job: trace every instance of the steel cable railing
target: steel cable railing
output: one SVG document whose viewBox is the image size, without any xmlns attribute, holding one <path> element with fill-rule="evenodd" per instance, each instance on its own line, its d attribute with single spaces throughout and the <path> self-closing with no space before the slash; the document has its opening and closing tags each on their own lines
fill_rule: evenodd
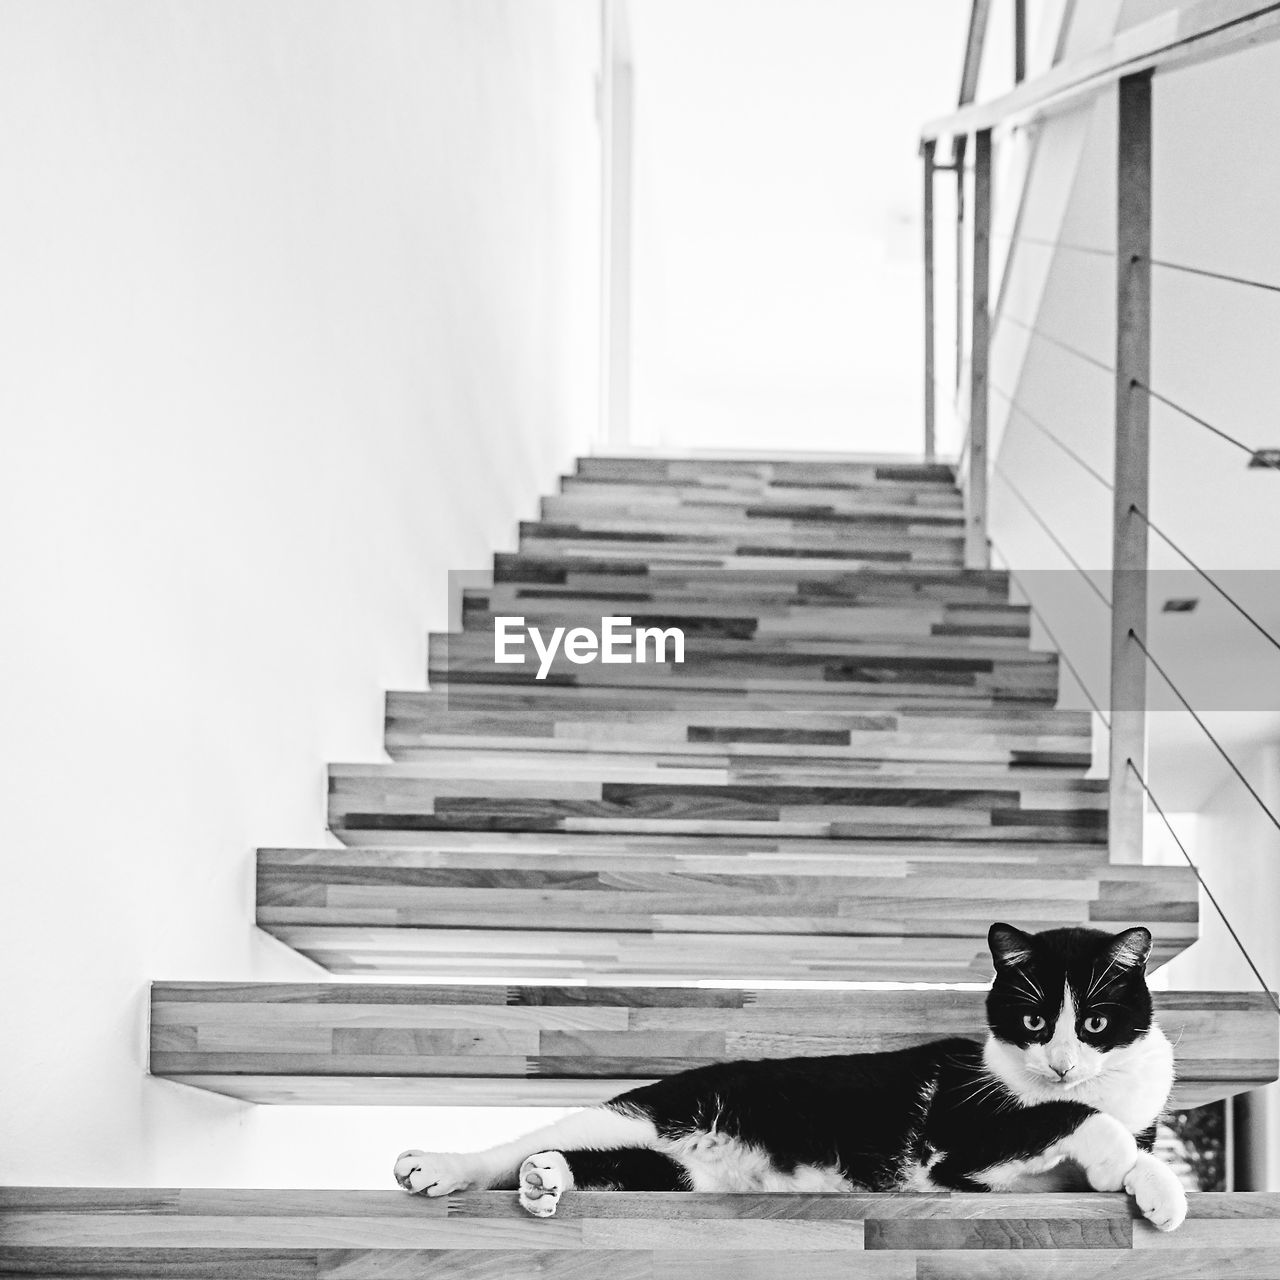
<svg viewBox="0 0 1280 1280">
<path fill-rule="evenodd" d="M 1011 479 L 1000 463 L 993 465 L 993 473 L 1000 477 L 1011 492 L 1025 508 L 1034 520 L 1073 567 L 1083 578 L 1092 591 L 1108 610 L 1112 607 L 1112 601 L 1095 583 L 1087 570 L 1082 567 L 1071 552 L 1035 509 L 1033 505 Z"/>
<path fill-rule="evenodd" d="M 1265 802 L 1229 754 L 1154 656 L 1140 637 L 1131 629 L 1127 635 L 1133 640 L 1187 712 L 1206 736 L 1275 828 L 1280 833 L 1280 819 Z"/>
<path fill-rule="evenodd" d="M 1141 388 L 1151 397 L 1182 416 L 1250 455 L 1252 465 L 1280 469 L 1280 463 L 1269 460 L 1261 450 L 1252 447 L 1157 391 L 1139 379 L 1133 379 L 1131 385 Z"/>
<path fill-rule="evenodd" d="M 1114 376 L 1115 372 L 1114 367 L 1057 337 L 1006 312 L 1000 312 L 993 318 L 993 326 L 1002 321 L 1006 321 L 1034 336 L 1074 356 L 1107 374 Z"/>
<path fill-rule="evenodd" d="M 1163 269 L 1270 292 L 1280 293 L 1280 284 L 1147 255 L 1132 255 L 1131 261 L 1146 261 L 1152 266 Z M 998 232 L 993 230 L 990 235 L 1011 244 L 1026 244 L 1044 248 L 1056 249 L 1113 259 L 1117 256 L 1116 250 L 1097 246 L 1085 245 L 1068 241 L 1019 233 Z"/>
<path fill-rule="evenodd" d="M 1191 265 L 1153 257 L 1145 259 L 1152 265 L 1160 268 L 1254 288 L 1266 291 L 1280 293 L 1280 285 L 1251 278 L 1233 275 Z"/>
<path fill-rule="evenodd" d="M 1093 710 L 1099 717 L 1105 727 L 1110 728 L 1110 719 L 1093 695 L 1083 677 L 1058 639 L 1042 613 L 1036 606 L 1030 593 L 1012 568 L 1008 559 L 992 538 L 992 546 L 1003 562 L 1010 579 L 1027 599 L 1029 609 L 1039 622 L 1056 651 L 1077 681 Z"/>
<path fill-rule="evenodd" d="M 1152 521 L 1148 515 L 1135 505 L 1131 504 L 1129 509 L 1140 517 L 1150 530 L 1154 533 L 1179 556 L 1244 618 L 1274 647 L 1280 652 L 1280 639 L 1273 635 L 1205 570 L 1201 567 L 1162 530 Z"/>
<path fill-rule="evenodd" d="M 1151 234 L 1155 199 L 1152 72 L 1165 67 L 1161 49 L 1152 65 L 1134 68 L 1130 47 L 1116 48 L 1105 75 L 1091 68 L 1089 80 L 1114 85 L 1117 105 L 1115 128 L 1114 247 L 1032 234 L 1021 225 L 1029 184 L 1011 206 L 1015 216 L 1007 232 L 993 229 L 992 140 L 1007 112 L 1019 118 L 1029 110 L 1025 85 L 1006 106 L 975 114 L 961 108 L 959 136 L 974 143 L 975 169 L 971 210 L 958 229 L 971 227 L 973 261 L 989 272 L 988 247 L 995 240 L 1007 246 L 1006 273 L 993 308 L 987 301 L 990 278 L 957 279 L 958 327 L 968 309 L 974 334 L 987 337 L 967 348 L 957 340 L 956 371 L 969 367 L 973 401 L 962 456 L 976 480 L 965 492 L 965 563 L 980 567 L 995 553 L 1110 735 L 1113 786 L 1110 827 L 1111 855 L 1121 862 L 1142 861 L 1142 833 L 1148 805 L 1160 818 L 1278 1015 L 1280 1004 L 1142 774 L 1148 731 L 1148 688 L 1153 667 L 1278 832 L 1280 819 L 1148 648 L 1149 537 L 1155 536 L 1279 652 L 1280 640 L 1269 629 L 1269 614 L 1237 600 L 1217 571 L 1208 572 L 1150 517 L 1150 404 L 1159 404 L 1248 455 L 1250 467 L 1280 469 L 1280 451 L 1256 448 L 1149 385 L 1163 376 L 1152 377 L 1152 284 L 1166 271 L 1270 294 L 1280 293 L 1280 284 L 1155 255 Z M 1095 697 L 989 530 L 990 503 L 987 476 L 996 478 L 1109 611 L 1110 695 Z M 988 397 L 992 389 L 1007 403 L 1006 422 L 1024 421 L 1115 498 L 1110 577 L 1106 583 L 1086 570 L 1054 527 L 1063 522 L 1031 500 L 990 447 Z M 1085 455 L 1092 446 L 1045 423 L 991 379 L 990 347 L 998 341 L 1001 320 L 1027 334 L 1033 357 L 1042 345 L 1056 348 L 1112 380 L 1116 432 L 1114 469 L 1095 467 Z M 1096 260 L 1114 283 L 1115 354 L 1101 358 L 1041 325 L 1045 316 L 1037 309 L 1027 319 L 1005 312 L 1002 304 L 1016 245 L 1048 250 L 1049 259 L 1027 255 L 1033 268 L 1052 263 L 1058 251 L 1074 271 Z M 1186 39 L 1191 44 L 1216 34 L 1217 27 L 1206 26 Z M 1037 448 L 1032 459 L 1055 472 L 1054 460 Z M 1061 90 L 1056 82 L 1040 86 L 1047 99 Z M 1058 362 L 1045 366 L 1066 377 L 1075 376 Z M 934 124 L 925 129 L 925 141 L 937 141 Z M 1271 20 L 1280 36 L 1280 3 Z M 981 474 L 972 471 L 974 458 L 983 459 Z"/>
<path fill-rule="evenodd" d="M 1270 632 L 1208 572 L 1204 569 L 1143 511 L 1132 503 L 1129 509 L 1141 518 L 1149 529 L 1154 533 L 1276 649 L 1280 652 L 1280 640 Z M 994 383 L 990 386 L 1024 419 L 1048 438 L 1107 490 L 1114 492 L 1114 485 L 1109 481 L 1040 421 Z M 1039 520 L 1030 503 L 1016 487 L 1006 473 L 997 465 L 993 468 L 1032 514 Z M 1042 521 L 1041 525 L 1082 575 L 1089 576 L 1075 561 Z"/>
<path fill-rule="evenodd" d="M 1197 865 L 1191 857 L 1182 840 L 1135 763 L 1130 759 L 1125 762 L 1134 775 L 1149 801 L 1161 819 L 1211 904 L 1277 1013 L 1280 1016 L 1280 1001 L 1271 986 L 1263 976 L 1253 958 L 1204 878 Z"/>
<path fill-rule="evenodd" d="M 990 236 L 1011 243 L 1023 243 L 1047 248 L 1062 249 L 1074 252 L 1108 258 L 1115 258 L 1116 250 L 1084 245 L 1066 241 L 1049 239 L 1020 233 L 1016 234 L 992 231 Z"/>
<path fill-rule="evenodd" d="M 989 387 L 1008 403 L 1011 409 L 1015 411 L 1032 426 L 1042 433 L 1067 455 L 1109 490 L 1114 491 L 1114 485 L 1021 404 L 995 383 L 989 382 Z"/>
</svg>

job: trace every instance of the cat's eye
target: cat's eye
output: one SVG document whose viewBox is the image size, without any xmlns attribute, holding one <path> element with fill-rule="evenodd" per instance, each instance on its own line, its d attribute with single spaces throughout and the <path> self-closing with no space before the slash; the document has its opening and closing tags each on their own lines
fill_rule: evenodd
<svg viewBox="0 0 1280 1280">
<path fill-rule="evenodd" d="M 1085 1019 L 1084 1024 L 1084 1029 L 1088 1034 L 1095 1035 L 1099 1034 L 1104 1031 L 1108 1024 L 1107 1017 L 1099 1015 L 1094 1015 Z"/>
<path fill-rule="evenodd" d="M 1039 1032 L 1045 1028 L 1046 1022 L 1043 1016 L 1039 1015 L 1024 1015 L 1023 1022 L 1026 1029 L 1031 1032 Z"/>
</svg>

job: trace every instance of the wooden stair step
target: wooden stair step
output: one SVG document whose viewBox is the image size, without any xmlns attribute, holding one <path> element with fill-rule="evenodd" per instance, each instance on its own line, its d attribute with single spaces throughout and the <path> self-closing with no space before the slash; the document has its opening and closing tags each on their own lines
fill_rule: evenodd
<svg viewBox="0 0 1280 1280">
<path fill-rule="evenodd" d="M 639 728 L 632 743 L 625 742 L 625 726 L 612 740 L 583 738 L 577 742 L 516 736 L 504 738 L 437 733 L 434 747 L 423 743 L 398 762 L 417 762 L 436 768 L 469 770 L 480 767 L 523 776 L 556 771 L 567 777 L 600 776 L 607 772 L 612 780 L 667 780 L 672 777 L 725 776 L 740 783 L 775 777 L 781 770 L 789 782 L 826 785 L 912 767 L 925 781 L 943 775 L 1050 780 L 1081 777 L 1090 769 L 1093 757 L 1076 743 L 1075 750 L 1008 748 L 955 743 L 876 750 L 822 745 L 822 734 L 807 744 L 801 734 L 791 740 L 774 732 L 720 728 L 706 733 L 701 741 L 666 741 Z"/>
<path fill-rule="evenodd" d="M 660 489 L 617 483 L 600 484 L 570 477 L 561 481 L 560 492 L 540 499 L 539 518 L 552 522 L 573 522 L 584 517 L 662 518 L 684 523 L 723 518 L 736 522 L 781 520 L 798 523 L 826 523 L 835 526 L 860 523 L 870 527 L 900 525 L 947 527 L 963 520 L 963 502 L 958 490 L 922 499 L 916 495 L 897 496 L 874 488 L 862 491 L 813 488 L 778 487 L 762 482 L 731 488 L 710 489 L 704 486 L 665 486 Z"/>
<path fill-rule="evenodd" d="M 1079 923 L 1117 930 L 1141 920 L 1156 932 L 1155 964 L 1163 964 L 1197 939 L 1198 886 L 1189 868 L 1113 866 L 1095 857 L 1047 860 L 1019 853 L 1001 864 L 985 850 L 962 845 L 938 855 L 919 849 L 829 853 L 747 851 L 704 838 L 668 848 L 563 839 L 539 854 L 527 845 L 471 848 L 263 850 L 258 855 L 257 924 L 334 973 L 483 974 L 494 980 L 698 980 L 972 981 L 990 976 L 986 934 L 992 919 L 1006 915 L 1032 930 Z"/>
<path fill-rule="evenodd" d="M 725 715 L 761 727 L 792 724 L 831 728 L 831 720 L 853 727 L 866 727 L 866 717 L 899 717 L 902 725 L 920 719 L 944 720 L 977 733 L 998 731 L 1007 725 L 1052 725 L 1060 715 L 1063 723 L 1079 726 L 1081 715 L 1092 733 L 1088 712 L 1063 711 L 1046 698 L 1013 697 L 990 689 L 936 685 L 929 689 L 902 684 L 802 683 L 763 679 L 682 684 L 672 679 L 661 685 L 573 684 L 557 679 L 514 682 L 491 678 L 482 668 L 460 672 L 455 680 L 440 662 L 431 674 L 431 691 L 462 708 L 482 703 L 492 710 L 505 705 L 515 709 L 556 707 L 577 713 L 577 719 L 584 722 L 616 714 L 637 724 L 646 722 L 651 707 L 654 722 L 664 722 L 690 711 L 705 723 L 708 717 Z"/>
<path fill-rule="evenodd" d="M 554 1219 L 532 1219 L 509 1192 L 473 1192 L 427 1200 L 399 1192 L 13 1187 L 0 1190 L 0 1274 L 278 1280 L 504 1280 L 533 1275 L 549 1280 L 687 1280 L 847 1280 L 851 1277 L 902 1280 L 1047 1280 L 1066 1275 L 1082 1280 L 1216 1280 L 1273 1277 L 1280 1254 L 1280 1193 L 1192 1193 L 1184 1226 L 1166 1236 L 1137 1216 L 1128 1197 L 1118 1194 L 975 1195 L 960 1193 L 829 1195 L 567 1192 Z"/>
<path fill-rule="evenodd" d="M 780 517 L 735 519 L 707 514 L 697 522 L 647 515 L 634 518 L 584 514 L 578 519 L 566 521 L 522 521 L 519 526 L 519 539 L 536 551 L 539 542 L 617 542 L 662 545 L 664 553 L 674 546 L 696 553 L 709 546 L 723 549 L 760 548 L 747 554 L 763 555 L 831 552 L 838 556 L 909 550 L 910 556 L 874 555 L 870 558 L 891 560 L 933 558 L 950 564 L 962 548 L 963 532 L 958 523 L 925 522 L 894 524 L 863 521 L 799 520 Z"/>
<path fill-rule="evenodd" d="M 554 1219 L 537 1220 L 524 1213 L 512 1192 L 469 1192 L 429 1200 L 395 1191 L 325 1191 L 12 1187 L 0 1189 L 0 1274 L 239 1280 L 504 1280 L 535 1275 L 545 1280 L 784 1280 L 992 1280 L 1047 1280 L 1068 1275 L 1079 1280 L 1216 1280 L 1275 1276 L 1280 1258 L 1280 1193 L 1192 1193 L 1184 1226 L 1164 1235 L 1136 1215 L 1129 1198 L 1120 1194 L 748 1194 L 569 1192 Z"/>
<path fill-rule="evenodd" d="M 980 839 L 1102 840 L 1106 833 L 1107 781 L 1008 770 L 985 777 L 972 774 L 929 776 L 916 765 L 821 779 L 802 775 L 789 782 L 786 769 L 678 769 L 627 774 L 625 763 L 603 755 L 594 769 L 581 768 L 576 776 L 555 756 L 546 769 L 527 777 L 502 765 L 504 753 L 496 752 L 493 766 L 449 776 L 444 765 L 423 760 L 379 765 L 341 764 L 329 767 L 329 829 L 349 843 L 370 843 L 370 833 L 471 829 L 620 831 L 722 835 L 766 833 L 821 838 L 851 836 L 929 840 Z"/>
<path fill-rule="evenodd" d="M 946 1036 L 985 1037 L 984 991 L 947 989 L 886 990 L 458 985 L 325 983 L 261 984 L 156 983 L 151 999 L 151 1071 L 156 1075 L 258 1102 L 413 1105 L 587 1105 L 647 1081 L 715 1061 L 864 1052 L 903 1047 Z M 1264 993 L 1179 992 L 1155 994 L 1158 1019 L 1176 1048 L 1175 1106 L 1194 1106 L 1270 1083 L 1280 1074 L 1280 1026 Z"/>
<path fill-rule="evenodd" d="M 859 652 L 842 652 L 840 644 L 811 644 L 801 647 L 689 637 L 684 646 L 684 663 L 650 660 L 628 664 L 572 663 L 560 648 L 543 676 L 531 644 L 526 643 L 524 664 L 499 664 L 494 661 L 494 639 L 490 633 L 432 633 L 428 648 L 428 679 L 434 688 L 436 682 L 641 688 L 678 690 L 719 689 L 737 692 L 779 690 L 834 694 L 843 691 L 869 695 L 882 692 L 889 698 L 934 697 L 1023 700 L 1053 706 L 1059 688 L 1057 655 L 1007 653 L 997 657 L 895 654 L 888 645 L 870 646 Z"/>
<path fill-rule="evenodd" d="M 491 645 L 497 617 L 519 617 L 549 637 L 556 627 L 587 627 L 599 635 L 605 617 L 626 616 L 635 627 L 679 628 L 686 636 L 686 652 L 746 652 L 857 655 L 868 654 L 946 660 L 971 658 L 1054 666 L 1057 655 L 1029 648 L 1029 627 L 1024 621 L 1015 626 L 922 626 L 915 632 L 888 622 L 876 629 L 842 609 L 798 610 L 795 618 L 760 619 L 738 606 L 706 606 L 697 602 L 650 606 L 623 599 L 524 598 L 497 590 L 492 592 L 468 591 L 463 600 L 462 631 L 486 633 Z"/>
<path fill-rule="evenodd" d="M 828 456 L 818 458 L 790 457 L 647 457 L 594 455 L 577 459 L 575 475 L 596 480 L 620 480 L 648 485 L 675 482 L 720 485 L 763 479 L 776 485 L 801 484 L 825 488 L 866 487 L 956 491 L 955 469 L 949 465 L 843 458 Z"/>
<path fill-rule="evenodd" d="M 741 693 L 718 690 L 658 690 L 537 684 L 522 686 L 465 682 L 451 686 L 447 681 L 438 689 L 388 694 L 388 709 L 396 714 L 534 714 L 544 722 L 552 717 L 568 720 L 694 725 L 741 725 L 759 728 L 834 730 L 850 732 L 920 734 L 962 737 L 1001 735 L 1069 736 L 1086 740 L 1092 737 L 1092 719 L 1088 712 L 1063 710 L 1013 701 L 967 699 L 961 703 L 948 697 L 895 699 L 890 691 L 867 693 L 843 692 L 835 685 L 825 692 L 751 689 Z"/>
<path fill-rule="evenodd" d="M 479 626 L 491 629 L 493 616 L 518 614 L 532 621 L 537 614 L 553 615 L 566 627 L 569 618 L 596 626 L 605 615 L 629 614 L 637 625 L 656 625 L 651 619 L 669 619 L 689 632 L 746 640 L 842 637 L 868 643 L 915 643 L 936 646 L 944 640 L 960 651 L 1004 641 L 1001 647 L 1027 647 L 1030 633 L 1029 608 L 1011 604 L 961 605 L 919 597 L 899 603 L 826 601 L 763 590 L 711 593 L 700 590 L 671 589 L 656 581 L 646 593 L 627 588 L 623 578 L 618 588 L 511 583 L 466 589 L 463 594 L 463 629 Z"/>
<path fill-rule="evenodd" d="M 649 562 L 637 557 L 565 556 L 545 557 L 527 553 L 497 553 L 493 559 L 492 582 L 530 589 L 552 589 L 620 594 L 634 597 L 657 593 L 704 601 L 760 599 L 802 607 L 837 608 L 896 608 L 945 606 L 952 609 L 983 610 L 1008 604 L 1009 580 L 1005 571 L 941 570 L 892 567 L 861 568 L 844 565 L 818 566 L 787 558 L 757 564 L 735 563 L 726 570 L 718 561 L 710 564 Z"/>
<path fill-rule="evenodd" d="M 606 753 L 660 752 L 664 759 L 694 759 L 711 756 L 744 759 L 771 757 L 784 750 L 790 758 L 898 761 L 931 761 L 1084 771 L 1092 764 L 1092 726 L 1086 714 L 1031 707 L 1032 715 L 994 717 L 990 709 L 966 714 L 879 707 L 867 702 L 863 709 L 845 709 L 809 698 L 807 707 L 794 698 L 638 697 L 639 691 L 596 690 L 462 684 L 445 690 L 392 692 L 386 698 L 385 745 L 393 760 L 410 760 L 473 744 L 492 749 Z"/>
<path fill-rule="evenodd" d="M 838 514 L 876 514 L 953 518 L 956 512 L 963 512 L 963 496 L 958 487 L 938 485 L 868 484 L 830 486 L 811 480 L 775 480 L 750 476 L 737 476 L 703 484 L 691 479 L 650 482 L 571 475 L 561 476 L 557 493 L 545 500 L 595 507 L 680 510 L 689 508 L 742 507 L 766 511 L 828 511 Z"/>
<path fill-rule="evenodd" d="M 1001 792 L 998 805 L 1006 805 L 1011 794 L 1022 808 L 1104 808 L 1107 779 L 1079 777 L 1060 769 L 1039 770 L 1000 764 L 963 765 L 950 760 L 897 762 L 892 760 L 793 755 L 782 751 L 766 757 L 735 760 L 726 755 L 704 755 L 677 762 L 659 748 L 630 752 L 545 752 L 536 744 L 521 750 L 492 750 L 479 745 L 462 743 L 418 760 L 381 764 L 335 764 L 330 767 L 335 783 L 329 790 L 341 789 L 347 779 L 363 778 L 362 792 L 382 783 L 399 795 L 450 794 L 447 788 L 436 793 L 437 785 L 455 781 L 469 785 L 481 777 L 489 779 L 500 797 L 509 783 L 518 793 L 524 782 L 564 782 L 566 798 L 608 798 L 582 792 L 580 785 L 661 786 L 701 793 L 708 788 L 757 788 L 761 802 L 789 805 L 908 805 L 930 807 L 936 803 L 983 807 L 990 793 Z M 840 795 L 868 790 L 894 792 L 889 798 Z M 559 798 L 559 792 L 540 792 L 539 798 Z M 936 793 L 958 793 L 940 802 Z"/>
<path fill-rule="evenodd" d="M 642 559 L 656 564 L 691 565 L 731 570 L 741 567 L 768 570 L 789 562 L 848 570 L 875 567 L 962 567 L 962 545 L 878 548 L 844 547 L 836 544 L 784 547 L 770 546 L 761 537 L 725 537 L 695 545 L 675 539 L 664 540 L 659 536 L 598 535 L 594 538 L 570 535 L 556 537 L 536 534 L 519 539 L 518 553 L 550 558 Z"/>
<path fill-rule="evenodd" d="M 436 855 L 466 854 L 467 858 L 488 858 L 493 866 L 518 865 L 526 857 L 532 865 L 572 866 L 587 858 L 603 865 L 618 857 L 639 870 L 663 869 L 673 864 L 711 870 L 742 864 L 790 874 L 791 868 L 810 868 L 814 873 L 905 876 L 939 865 L 949 868 L 975 863 L 995 874 L 1043 874 L 1056 870 L 1063 876 L 1102 874 L 1110 865 L 1106 848 L 1093 841 L 1046 844 L 1034 841 L 1004 841 L 982 848 L 970 842 L 829 839 L 821 841 L 773 834 L 706 837 L 702 835 L 539 831 L 512 832 L 462 829 L 431 832 L 411 842 L 400 841 L 383 849 L 342 846 L 319 849 L 263 849 L 258 856 L 301 863 L 350 858 L 357 863 L 377 855 L 398 866 L 431 866 Z"/>
<path fill-rule="evenodd" d="M 766 594 L 775 599 L 790 599 L 799 604 L 869 604 L 942 603 L 985 607 L 1008 602 L 1009 578 L 1006 571 L 958 569 L 936 570 L 887 566 L 866 570 L 841 565 L 818 567 L 790 559 L 777 559 L 762 565 L 733 564 L 731 573 L 717 564 L 648 563 L 639 557 L 545 556 L 529 553 L 498 553 L 493 557 L 493 581 L 529 585 L 565 585 L 602 590 L 680 592 L 694 598 L 709 599 Z"/>
<path fill-rule="evenodd" d="M 541 498 L 538 518 L 529 525 L 612 531 L 647 531 L 695 538 L 748 531 L 784 539 L 784 544 L 795 538 L 813 537 L 860 540 L 865 537 L 878 541 L 889 536 L 949 540 L 963 534 L 963 509 L 957 506 L 848 507 L 839 511 L 830 503 L 756 503 L 749 495 L 727 502 L 722 495 L 712 502 L 686 501 L 674 502 L 662 495 L 619 501 L 617 494 L 605 491 L 593 500 L 578 496 L 553 496 Z"/>
</svg>

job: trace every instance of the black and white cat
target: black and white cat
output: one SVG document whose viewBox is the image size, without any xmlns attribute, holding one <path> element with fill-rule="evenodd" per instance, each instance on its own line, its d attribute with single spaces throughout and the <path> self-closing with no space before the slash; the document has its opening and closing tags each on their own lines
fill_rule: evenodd
<svg viewBox="0 0 1280 1280">
<path fill-rule="evenodd" d="M 1113 934 L 1079 927 L 1032 934 L 998 923 L 988 933 L 996 974 L 986 1005 L 990 1034 L 984 1045 L 956 1037 L 893 1052 L 725 1063 L 689 1070 L 571 1115 L 512 1142 L 469 1155 L 407 1151 L 395 1162 L 395 1178 L 407 1191 L 435 1196 L 478 1187 L 518 1188 L 522 1206 L 535 1216 L 550 1217 L 567 1189 L 822 1192 L 826 1191 L 1126 1189 L 1149 1220 L 1164 1231 L 1176 1229 L 1186 1215 L 1186 1197 L 1175 1175 L 1151 1153 L 1154 1125 L 1169 1096 L 1174 1075 L 1172 1047 L 1155 1022 L 1144 972 L 1153 939 L 1144 927 Z"/>
</svg>

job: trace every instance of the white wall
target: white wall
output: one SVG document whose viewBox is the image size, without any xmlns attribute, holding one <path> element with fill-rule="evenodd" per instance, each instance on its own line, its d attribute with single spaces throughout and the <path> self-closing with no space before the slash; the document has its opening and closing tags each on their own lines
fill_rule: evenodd
<svg viewBox="0 0 1280 1280">
<path fill-rule="evenodd" d="M 313 978 L 321 973 L 253 929 L 252 849 L 259 844 L 324 842 L 324 762 L 379 758 L 384 689 L 423 685 L 426 629 L 445 625 L 447 570 L 482 567 L 589 437 L 595 405 L 598 157 L 593 101 L 598 11 L 577 0 L 8 0 L 0 17 L 0 379 L 4 656 L 0 671 L 4 829 L 0 1181 L 63 1184 L 389 1185 L 389 1164 L 402 1146 L 464 1140 L 493 1117 L 254 1107 L 145 1077 L 145 996 L 150 979 Z"/>
<path fill-rule="evenodd" d="M 920 122 L 953 109 L 959 85 L 968 6 L 948 0 L 873 5 L 842 0 L 640 0 L 632 6 L 636 56 L 635 436 L 638 441 L 685 445 L 920 453 L 923 432 L 922 379 L 923 343 Z"/>
</svg>

